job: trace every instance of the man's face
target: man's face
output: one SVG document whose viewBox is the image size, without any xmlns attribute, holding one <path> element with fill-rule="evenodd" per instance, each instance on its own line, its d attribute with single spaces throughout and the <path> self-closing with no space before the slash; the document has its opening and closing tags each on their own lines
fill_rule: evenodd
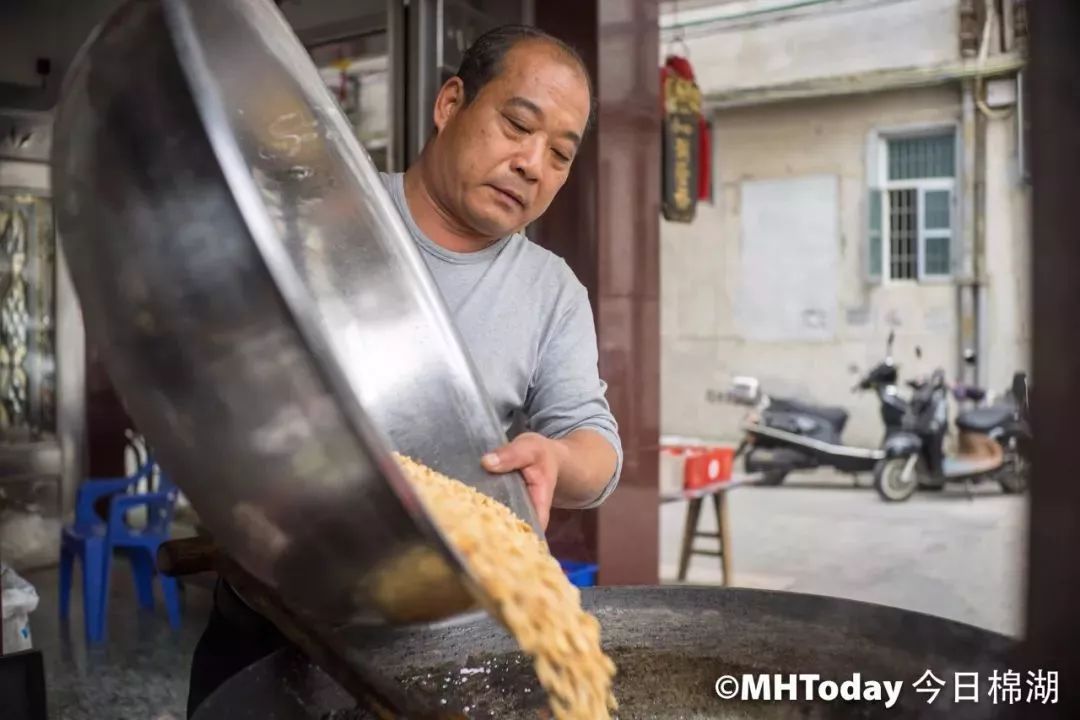
<svg viewBox="0 0 1080 720">
<path fill-rule="evenodd" d="M 518 43 L 504 56 L 500 73 L 484 86 L 466 106 L 459 80 L 451 80 L 443 87 L 436 102 L 434 119 L 438 134 L 434 166 L 441 202 L 471 231 L 485 237 L 500 237 L 524 227 L 543 213 L 566 180 L 587 123 L 590 106 L 588 84 L 582 70 L 556 46 L 544 41 L 527 40 Z"/>
</svg>

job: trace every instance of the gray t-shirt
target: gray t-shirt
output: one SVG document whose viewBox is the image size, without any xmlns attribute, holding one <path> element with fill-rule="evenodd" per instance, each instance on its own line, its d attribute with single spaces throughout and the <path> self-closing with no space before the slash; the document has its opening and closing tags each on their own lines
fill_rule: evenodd
<svg viewBox="0 0 1080 720">
<path fill-rule="evenodd" d="M 431 241 L 415 224 L 404 195 L 403 174 L 382 174 L 383 180 L 438 287 L 496 411 L 511 437 L 524 428 L 555 439 L 584 427 L 602 434 L 616 450 L 619 465 L 604 491 L 589 507 L 600 504 L 616 486 L 622 466 L 623 456 L 617 425 L 605 397 L 606 385 L 599 377 L 597 339 L 587 291 L 564 260 L 517 232 L 480 251 L 468 253 L 451 252 Z"/>
</svg>

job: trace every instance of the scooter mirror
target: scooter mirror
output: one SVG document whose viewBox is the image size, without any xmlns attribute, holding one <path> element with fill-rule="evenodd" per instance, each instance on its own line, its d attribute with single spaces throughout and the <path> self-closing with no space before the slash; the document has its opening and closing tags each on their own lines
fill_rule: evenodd
<svg viewBox="0 0 1080 720">
<path fill-rule="evenodd" d="M 963 353 L 965 363 L 970 365 L 974 365 L 976 361 L 977 357 L 976 352 L 971 348 L 966 348 Z"/>
<path fill-rule="evenodd" d="M 761 395 L 760 382 L 754 377 L 743 376 L 733 377 L 728 394 L 728 399 L 737 404 L 754 405 L 760 401 Z"/>
<path fill-rule="evenodd" d="M 922 359 L 922 353 L 921 346 L 916 346 L 915 349 L 915 354 L 918 359 Z"/>
</svg>

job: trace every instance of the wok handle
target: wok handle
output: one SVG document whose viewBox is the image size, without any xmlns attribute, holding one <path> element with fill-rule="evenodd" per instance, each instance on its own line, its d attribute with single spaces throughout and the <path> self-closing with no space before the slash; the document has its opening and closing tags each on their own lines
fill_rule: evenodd
<svg viewBox="0 0 1080 720">
<path fill-rule="evenodd" d="M 456 715 L 436 711 L 412 696 L 394 680 L 369 664 L 356 649 L 348 646 L 331 628 L 296 615 L 265 585 L 245 571 L 227 555 L 221 552 L 211 538 L 200 536 L 163 542 L 158 548 L 157 561 L 159 571 L 169 576 L 181 576 L 216 570 L 259 613 L 275 625 L 288 640 L 318 664 L 346 690 L 382 720 L 405 718 L 412 720 L 456 720 Z"/>
<path fill-rule="evenodd" d="M 157 560 L 158 570 L 166 575 L 175 577 L 190 575 L 217 570 L 220 555 L 216 544 L 209 538 L 201 536 L 167 541 L 160 545 L 157 552 Z"/>
<path fill-rule="evenodd" d="M 345 690 L 381 720 L 465 720 L 462 716 L 430 708 L 430 701 L 412 695 L 392 677 L 366 659 L 361 649 L 350 646 L 333 628 L 315 620 L 297 615 L 269 588 L 244 570 L 228 556 L 220 555 L 218 567 L 223 576 L 254 610 L 272 622 L 289 641 L 318 665 Z"/>
</svg>

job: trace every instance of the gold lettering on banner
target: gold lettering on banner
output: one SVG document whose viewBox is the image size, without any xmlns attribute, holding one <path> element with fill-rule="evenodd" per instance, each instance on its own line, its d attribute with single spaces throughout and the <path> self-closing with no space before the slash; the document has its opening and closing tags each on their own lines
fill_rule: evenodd
<svg viewBox="0 0 1080 720">
<path fill-rule="evenodd" d="M 691 148 L 690 140 L 684 137 L 675 137 L 676 162 L 674 172 L 676 186 L 673 197 L 678 208 L 684 210 L 690 207 L 692 200 L 690 189 L 691 169 L 689 165 L 691 158 L 690 152 Z"/>
<path fill-rule="evenodd" d="M 663 84 L 665 120 L 663 214 L 669 221 L 690 222 L 694 218 L 697 199 L 698 158 L 697 154 L 700 112 L 702 105 L 701 92 L 692 81 L 670 74 L 665 79 Z"/>
<path fill-rule="evenodd" d="M 671 74 L 666 77 L 663 90 L 665 99 L 665 111 L 669 114 L 683 113 L 700 114 L 702 106 L 702 95 L 700 90 L 694 82 Z"/>
</svg>

